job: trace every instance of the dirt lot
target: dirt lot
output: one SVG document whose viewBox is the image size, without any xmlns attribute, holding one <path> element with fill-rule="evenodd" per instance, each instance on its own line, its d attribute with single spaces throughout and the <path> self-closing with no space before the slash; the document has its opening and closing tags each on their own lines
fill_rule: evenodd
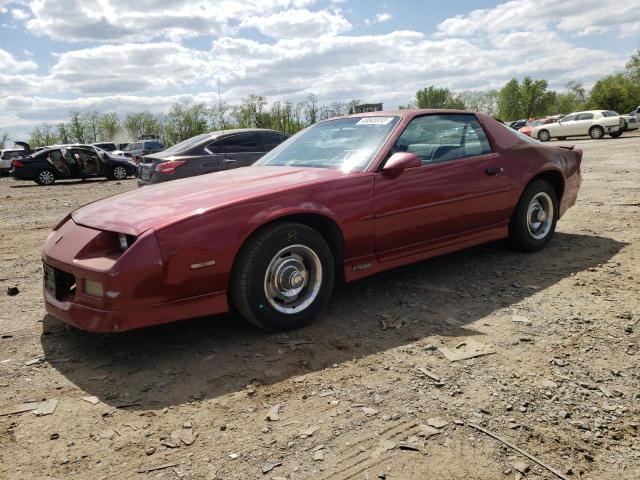
<svg viewBox="0 0 640 480">
<path fill-rule="evenodd" d="M 550 479 L 558 477 L 468 424 L 479 424 L 572 479 L 639 479 L 640 471 L 640 135 L 616 139 L 575 141 L 584 149 L 584 181 L 578 203 L 559 223 L 555 238 L 545 252 L 529 255 L 513 253 L 501 241 L 399 269 L 338 289 L 327 312 L 311 327 L 289 334 L 265 335 L 232 316 L 203 318 L 119 335 L 94 335 L 71 329 L 45 314 L 42 303 L 40 249 L 51 227 L 70 210 L 92 200 L 135 188 L 134 181 L 60 183 L 48 188 L 1 178 L 0 295 L 0 414 L 27 401 L 58 400 L 54 413 L 38 417 L 33 411 L 0 416 L 0 478 L 371 479 Z M 471 340 L 482 343 L 496 353 L 452 363 L 438 349 Z M 14 285 L 21 291 L 14 297 L 4 292 Z"/>
</svg>

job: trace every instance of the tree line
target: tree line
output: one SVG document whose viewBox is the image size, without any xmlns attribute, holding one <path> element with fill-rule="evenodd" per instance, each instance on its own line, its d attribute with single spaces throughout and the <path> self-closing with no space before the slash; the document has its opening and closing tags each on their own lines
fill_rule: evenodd
<svg viewBox="0 0 640 480">
<path fill-rule="evenodd" d="M 329 104 L 319 104 L 317 97 L 313 94 L 307 96 L 303 101 L 295 102 L 291 100 L 268 102 L 264 96 L 252 95 L 242 99 L 240 103 L 233 105 L 223 102 L 212 105 L 201 103 L 174 103 L 166 113 L 155 114 L 148 111 L 130 113 L 122 117 L 116 112 L 90 112 L 82 114 L 76 111 L 70 112 L 68 121 L 55 124 L 39 124 L 32 129 L 28 142 L 32 148 L 53 144 L 78 143 L 84 144 L 108 141 L 133 141 L 142 135 L 152 135 L 168 146 L 196 135 L 212 131 L 236 128 L 268 128 L 292 134 L 320 120 L 348 114 L 360 103 L 357 99 L 346 102 L 333 102 Z"/>
<path fill-rule="evenodd" d="M 526 75 L 520 82 L 517 78 L 511 79 L 500 89 L 456 93 L 448 89 L 430 86 L 416 92 L 415 101 L 399 108 L 441 108 L 462 109 L 481 112 L 505 120 L 537 118 L 555 114 L 567 114 L 575 111 L 589 109 L 610 109 L 622 114 L 640 106 L 640 48 L 631 57 L 624 70 L 601 78 L 596 82 L 590 92 L 577 80 L 568 81 L 565 92 L 559 92 L 548 89 L 548 81 L 544 79 L 534 79 Z"/>
<path fill-rule="evenodd" d="M 167 146 L 205 132 L 235 128 L 268 128 L 292 134 L 320 120 L 352 113 L 359 100 L 320 104 L 316 95 L 312 94 L 297 102 L 290 100 L 268 102 L 264 96 L 250 95 L 234 105 L 221 101 L 212 105 L 201 103 L 174 103 L 166 113 L 155 114 L 146 110 L 121 116 L 116 112 L 70 112 L 68 121 L 55 124 L 40 124 L 33 128 L 28 141 L 32 147 L 63 143 L 92 143 L 104 141 L 133 141 L 143 134 L 156 136 Z M 454 108 L 480 112 L 505 120 L 540 117 L 555 114 L 566 114 L 583 109 L 608 109 L 624 113 L 640 105 L 640 48 L 631 57 L 623 71 L 607 75 L 596 82 L 589 93 L 580 82 L 573 80 L 567 83 L 565 92 L 549 90 L 547 80 L 526 76 L 520 81 L 516 78 L 509 80 L 502 88 L 479 91 L 454 92 L 447 88 L 429 86 L 416 92 L 414 101 L 399 108 Z M 0 132 L 0 147 L 9 142 L 8 132 Z"/>
</svg>

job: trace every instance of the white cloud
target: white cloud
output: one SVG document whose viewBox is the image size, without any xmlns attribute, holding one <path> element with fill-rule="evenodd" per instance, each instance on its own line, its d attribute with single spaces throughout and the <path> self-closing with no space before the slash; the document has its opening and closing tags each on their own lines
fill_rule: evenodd
<svg viewBox="0 0 640 480">
<path fill-rule="evenodd" d="M 566 0 L 562 2 L 555 0 L 513 0 L 496 6 L 490 9 L 478 9 L 465 14 L 446 19 L 438 25 L 438 37 L 463 36 L 467 37 L 479 34 L 498 34 L 518 30 L 538 31 L 556 26 L 559 31 L 577 35 L 601 34 L 611 31 L 623 31 L 631 25 L 640 21 L 640 9 L 637 2 L 629 1 L 613 4 L 596 0 Z"/>
<path fill-rule="evenodd" d="M 296 38 L 315 37 L 327 35 L 336 35 L 347 31 L 351 28 L 351 24 L 344 18 L 340 12 L 330 12 L 326 10 L 314 11 L 310 11 L 306 9 L 294 9 L 273 14 L 265 17 L 257 16 L 252 16 L 244 20 L 241 24 L 242 27 L 254 27 L 264 34 L 276 38 Z"/>
<path fill-rule="evenodd" d="M 24 20 L 26 19 L 30 16 L 28 12 L 24 10 L 17 8 L 13 8 L 10 12 L 13 18 L 17 20 Z"/>
<path fill-rule="evenodd" d="M 29 4 L 33 17 L 26 22 L 27 28 L 34 34 L 68 42 L 81 41 L 94 41 L 103 43 L 147 41 L 160 38 L 177 40 L 200 35 L 218 35 L 234 33 L 239 23 L 250 17 L 265 17 L 292 8 L 300 8 L 313 3 L 314 0 L 245 0 L 241 2 L 234 0 L 219 0 L 215 2 L 204 0 L 144 0 L 132 2 L 128 0 L 66 0 L 31 0 Z"/>
<path fill-rule="evenodd" d="M 33 61 L 27 60 L 18 60 L 9 52 L 0 48 L 0 72 L 13 74 L 33 71 L 37 69 L 37 65 Z"/>
<path fill-rule="evenodd" d="M 33 16 L 25 23 L 34 32 L 68 42 L 87 40 L 89 47 L 53 53 L 51 66 L 38 68 L 26 51 L 21 57 L 0 48 L 0 90 L 6 94 L 0 99 L 0 130 L 10 126 L 25 135 L 36 122 L 66 120 L 69 110 L 115 110 L 122 114 L 137 110 L 165 111 L 172 102 L 187 100 L 217 103 L 216 80 L 220 79 L 224 101 L 234 102 L 251 93 L 266 95 L 270 100 L 297 99 L 315 92 L 323 102 L 356 98 L 365 101 L 382 101 L 388 109 L 411 100 L 416 90 L 432 84 L 460 90 L 498 88 L 511 78 L 528 75 L 549 80 L 552 88 L 562 88 L 567 81 L 576 78 L 588 86 L 599 77 L 623 67 L 625 59 L 600 48 L 584 48 L 575 46 L 573 36 L 611 31 L 621 35 L 637 35 L 639 27 L 627 5 L 618 6 L 629 21 L 617 27 L 618 12 L 601 12 L 598 18 L 587 11 L 576 10 L 573 0 L 557 5 L 548 0 L 508 2 L 495 9 L 478 10 L 442 21 L 433 37 L 420 32 L 399 30 L 384 34 L 351 36 L 349 15 L 336 7 L 313 9 L 313 0 L 220 0 L 213 9 L 205 0 L 126 0 L 79 1 L 34 0 L 29 4 Z M 200 34 L 212 39 L 210 48 L 194 48 L 183 39 Z M 272 38 L 266 41 L 246 38 L 251 27 Z M 380 12 L 370 22 L 388 22 L 391 14 Z"/>
<path fill-rule="evenodd" d="M 372 19 L 366 18 L 364 21 L 365 25 L 368 26 L 378 23 L 383 23 L 388 21 L 392 19 L 393 15 L 389 13 L 385 12 L 381 12 L 383 13 L 379 13 Z"/>
</svg>

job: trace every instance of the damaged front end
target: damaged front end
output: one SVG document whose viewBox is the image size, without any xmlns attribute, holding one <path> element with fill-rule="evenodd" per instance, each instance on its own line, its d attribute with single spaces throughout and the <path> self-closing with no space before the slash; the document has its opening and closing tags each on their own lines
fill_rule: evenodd
<svg viewBox="0 0 640 480">
<path fill-rule="evenodd" d="M 138 236 L 96 229 L 76 224 L 69 215 L 51 232 L 45 244 L 43 253 L 44 271 L 44 295 L 47 312 L 56 317 L 83 330 L 106 332 L 120 331 L 135 328 L 144 321 L 145 310 L 161 301 L 158 297 L 163 281 L 163 266 L 162 257 L 154 231 L 150 229 Z"/>
</svg>

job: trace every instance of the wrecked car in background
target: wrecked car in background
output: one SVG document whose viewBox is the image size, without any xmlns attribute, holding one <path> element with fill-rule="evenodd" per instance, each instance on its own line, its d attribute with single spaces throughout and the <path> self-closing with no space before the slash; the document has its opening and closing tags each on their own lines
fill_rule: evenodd
<svg viewBox="0 0 640 480">
<path fill-rule="evenodd" d="M 11 175 L 17 180 L 32 180 L 41 185 L 52 185 L 57 179 L 82 179 L 94 177 L 104 177 L 114 180 L 122 180 L 137 173 L 136 165 L 129 158 L 112 155 L 94 146 L 88 145 L 62 145 L 46 147 L 32 154 L 27 144 L 27 155 L 23 158 L 12 161 Z"/>
</svg>

